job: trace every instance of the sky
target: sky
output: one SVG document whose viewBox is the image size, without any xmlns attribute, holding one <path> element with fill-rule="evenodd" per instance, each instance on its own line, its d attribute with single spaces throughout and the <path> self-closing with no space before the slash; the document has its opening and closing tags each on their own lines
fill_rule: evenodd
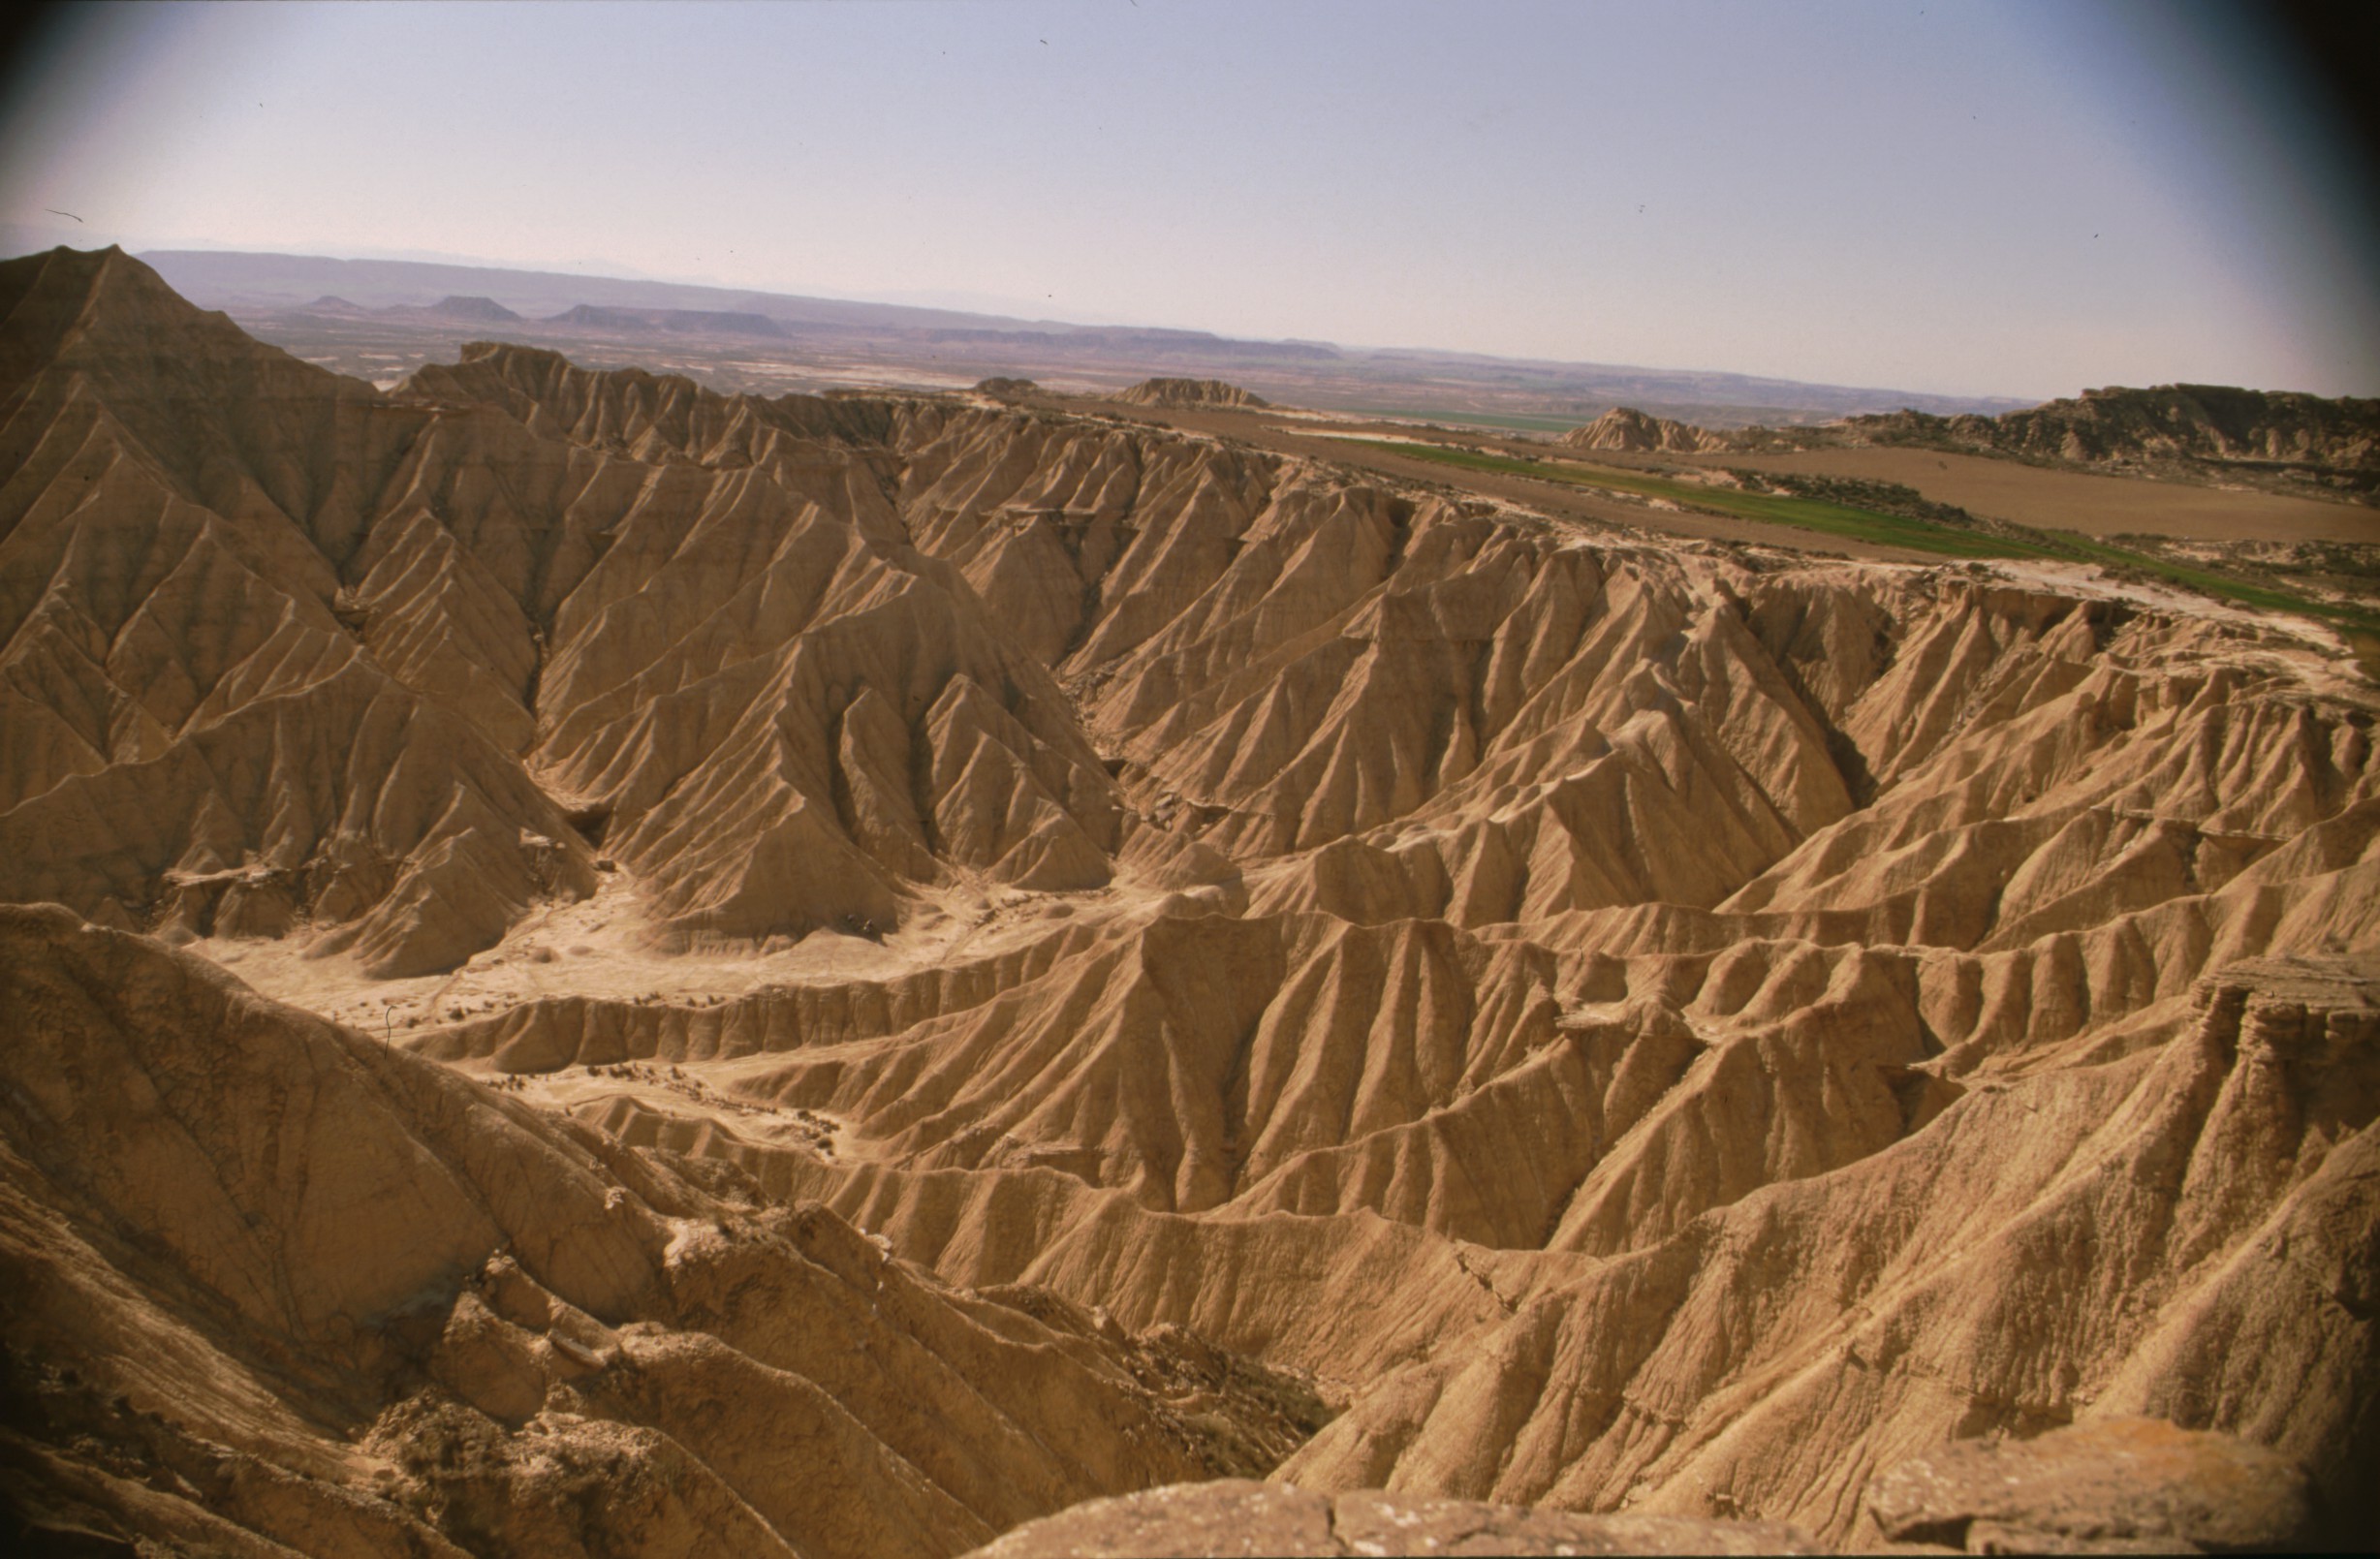
<svg viewBox="0 0 2380 1559">
<path fill-rule="evenodd" d="M 16 60 L 0 91 L 0 218 L 21 241 L 443 259 L 993 309 L 1035 317 L 1750 374 L 1955 394 L 2045 397 L 2103 385 L 2194 382 L 2380 395 L 2380 238 L 2369 177 L 2309 86 L 2233 7 L 2177 0 L 1827 0 L 1634 3 L 909 3 L 231 5 L 69 8 Z"/>
</svg>

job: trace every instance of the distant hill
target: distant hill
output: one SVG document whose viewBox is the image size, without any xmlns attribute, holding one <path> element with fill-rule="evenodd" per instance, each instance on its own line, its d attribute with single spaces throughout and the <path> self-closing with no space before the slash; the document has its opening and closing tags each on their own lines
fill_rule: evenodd
<svg viewBox="0 0 2380 1559">
<path fill-rule="evenodd" d="M 1569 448 L 1596 451 L 1694 452 L 1706 449 L 1726 447 L 1726 437 L 1693 424 L 1648 415 L 1629 407 L 1615 407 L 1590 423 L 1561 436 L 1557 442 Z"/>
<path fill-rule="evenodd" d="M 2108 388 L 1994 417 L 1942 416 L 1907 409 L 1806 426 L 1712 429 L 1619 407 L 1557 439 L 1566 448 L 1606 451 L 1769 452 L 1827 448 L 1907 446 L 2009 457 L 2035 463 L 2208 483 L 2230 482 L 2280 491 L 2317 491 L 2367 503 L 2380 501 L 2380 400 L 2194 385 L 2144 389 Z"/>
<path fill-rule="evenodd" d="M 161 250 L 140 256 L 183 296 L 230 311 L 295 308 L 328 292 L 367 308 L 425 307 L 454 295 L 493 299 L 524 318 L 547 318 L 582 304 L 603 307 L 763 313 L 774 319 L 874 328 L 1067 327 L 949 310 L 819 298 L 756 291 L 558 272 L 395 261 L 349 260 L 261 252 Z"/>
<path fill-rule="evenodd" d="M 452 295 L 429 306 L 427 312 L 446 318 L 482 322 L 517 322 L 522 318 L 518 313 L 486 296 Z"/>
<path fill-rule="evenodd" d="M 2105 388 L 1993 419 L 1968 416 L 1947 418 L 1915 411 L 1851 418 L 1844 424 L 1851 437 L 1863 443 L 1945 445 L 2079 464 L 2185 462 L 2292 464 L 2337 469 L 2380 467 L 2380 401 L 2197 385 L 2174 385 L 2145 389 Z"/>
<path fill-rule="evenodd" d="M 1239 387 L 1221 380 L 1161 377 L 1147 379 L 1113 395 L 1112 399 L 1127 403 L 1179 409 L 1217 407 L 1254 409 L 1267 407 L 1271 403 Z"/>
</svg>

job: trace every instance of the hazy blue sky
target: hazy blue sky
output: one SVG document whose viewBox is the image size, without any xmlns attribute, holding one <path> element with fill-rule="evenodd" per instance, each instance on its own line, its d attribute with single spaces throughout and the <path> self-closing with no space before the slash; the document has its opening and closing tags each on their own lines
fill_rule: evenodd
<svg viewBox="0 0 2380 1559">
<path fill-rule="evenodd" d="M 135 7 L 78 18 L 0 100 L 0 221 L 140 246 L 203 243 L 344 255 L 423 255 L 901 299 L 958 300 L 1054 317 L 1762 374 L 1937 391 L 2050 395 L 2090 385 L 2195 380 L 2380 394 L 2380 295 L 2367 210 L 2308 132 L 2297 93 L 2200 8 L 2140 3 L 1322 4 L 1071 4 L 391 5 Z"/>
</svg>

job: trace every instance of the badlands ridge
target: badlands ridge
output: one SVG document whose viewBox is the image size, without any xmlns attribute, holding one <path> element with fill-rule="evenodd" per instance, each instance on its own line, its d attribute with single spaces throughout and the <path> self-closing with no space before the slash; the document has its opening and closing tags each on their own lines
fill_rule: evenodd
<svg viewBox="0 0 2380 1559">
<path fill-rule="evenodd" d="M 2256 391 L 2229 387 L 2176 385 L 2145 389 L 2108 388 L 1994 417 L 1967 414 L 1946 417 L 1914 410 L 1857 415 L 1814 427 L 1752 427 L 1719 431 L 1617 406 L 1557 441 L 1581 450 L 1675 452 L 1801 451 L 1832 448 L 1899 447 L 1991 454 L 2039 465 L 2156 475 L 2182 482 L 2318 492 L 2367 505 L 2380 500 L 2380 400 Z"/>
<path fill-rule="evenodd" d="M 235 1552 L 952 1555 L 1084 1499 L 1221 1477 L 1598 1512 L 1783 1521 L 1823 1545 L 1874 1540 L 1876 1475 L 1953 1442 L 2145 1417 L 2243 1437 L 2302 1462 L 2334 1521 L 2369 1521 L 2380 1412 L 2380 804 L 2371 689 L 2312 625 L 2132 600 L 2079 572 L 1865 564 L 1602 529 L 1162 425 L 973 396 L 747 397 L 486 343 L 383 392 L 261 346 L 120 254 L 58 251 L 0 267 L 0 1484 L 35 1527 Z"/>
</svg>

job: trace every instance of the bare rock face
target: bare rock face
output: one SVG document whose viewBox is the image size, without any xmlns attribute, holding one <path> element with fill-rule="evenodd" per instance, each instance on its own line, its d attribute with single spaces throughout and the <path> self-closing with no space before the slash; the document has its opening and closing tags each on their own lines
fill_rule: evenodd
<svg viewBox="0 0 2380 1559">
<path fill-rule="evenodd" d="M 1963 1442 L 1902 1464 L 1872 1481 L 1863 1497 L 1865 1512 L 1885 1540 L 1945 1545 L 1976 1553 L 2009 1552 L 2279 1551 L 2302 1546 L 2320 1536 L 2305 1472 L 2285 1456 L 2227 1435 L 2188 1431 L 2152 1419 L 2114 1418 L 2051 1431 L 2031 1441 Z"/>
<path fill-rule="evenodd" d="M 1287 1485 L 1222 1481 L 1099 1500 L 1024 1525 L 977 1552 L 973 1559 L 1160 1559 L 1164 1556 L 1298 1555 L 1302 1556 L 1461 1555 L 1794 1554 L 1823 1552 L 1801 1532 L 1785 1524 L 1620 1515 L 1598 1516 L 1447 1500 L 1408 1500 L 1362 1492 L 1330 1497 Z"/>
</svg>

